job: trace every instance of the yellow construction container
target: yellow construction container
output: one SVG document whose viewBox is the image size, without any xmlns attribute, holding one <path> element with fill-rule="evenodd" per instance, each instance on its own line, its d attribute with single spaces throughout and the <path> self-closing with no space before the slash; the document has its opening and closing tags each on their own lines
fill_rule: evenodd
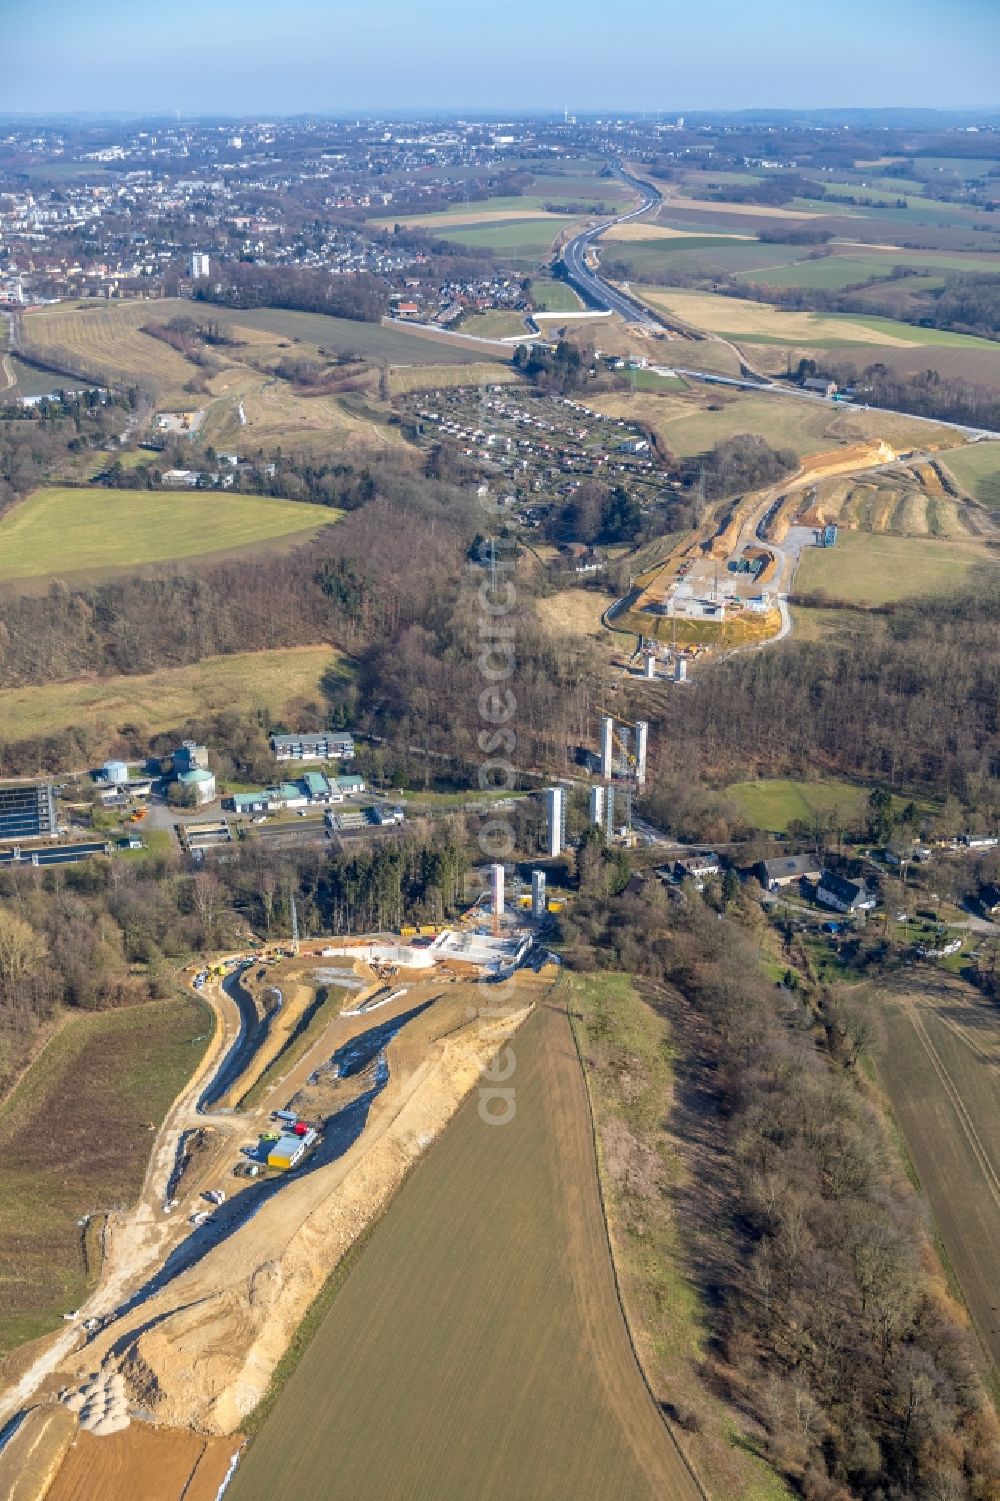
<svg viewBox="0 0 1000 1501">
<path fill-rule="evenodd" d="M 274 1143 L 269 1152 L 267 1162 L 269 1168 L 288 1170 L 296 1164 L 303 1154 L 305 1147 L 303 1139 L 292 1136 L 284 1136 Z"/>
<path fill-rule="evenodd" d="M 416 935 L 417 931 L 416 927 L 412 925 L 401 926 L 400 933 L 402 937 L 411 937 Z"/>
</svg>

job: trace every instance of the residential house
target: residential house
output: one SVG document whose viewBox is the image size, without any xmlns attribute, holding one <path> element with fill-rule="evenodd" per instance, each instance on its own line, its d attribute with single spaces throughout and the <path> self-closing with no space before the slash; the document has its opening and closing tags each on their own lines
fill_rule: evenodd
<svg viewBox="0 0 1000 1501">
<path fill-rule="evenodd" d="M 814 854 L 802 854 L 794 856 L 787 856 L 759 861 L 752 871 L 766 891 L 775 891 L 802 879 L 817 883 L 822 873 L 822 864 Z"/>
<path fill-rule="evenodd" d="M 863 882 L 849 880 L 825 869 L 821 875 L 817 888 L 817 898 L 824 905 L 846 914 L 852 914 L 873 909 L 877 904 L 875 896 L 867 889 Z"/>
<path fill-rule="evenodd" d="M 689 879 L 694 881 L 700 891 L 705 880 L 720 873 L 721 867 L 718 855 L 707 851 L 697 853 L 677 860 L 673 866 L 675 880 L 680 881 Z"/>
</svg>

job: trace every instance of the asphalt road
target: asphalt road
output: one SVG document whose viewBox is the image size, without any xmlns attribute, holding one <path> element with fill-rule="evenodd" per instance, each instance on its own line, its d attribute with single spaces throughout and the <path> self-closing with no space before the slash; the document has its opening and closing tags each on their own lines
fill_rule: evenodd
<svg viewBox="0 0 1000 1501">
<path fill-rule="evenodd" d="M 581 232 L 566 243 L 560 254 L 567 279 L 589 304 L 618 314 L 629 323 L 659 330 L 662 326 L 649 309 L 620 291 L 586 264 L 587 252 L 596 239 L 612 226 L 634 220 L 659 207 L 663 197 L 658 190 L 633 177 L 617 166 L 614 173 L 621 181 L 640 192 L 643 200 L 641 206 Z"/>
</svg>

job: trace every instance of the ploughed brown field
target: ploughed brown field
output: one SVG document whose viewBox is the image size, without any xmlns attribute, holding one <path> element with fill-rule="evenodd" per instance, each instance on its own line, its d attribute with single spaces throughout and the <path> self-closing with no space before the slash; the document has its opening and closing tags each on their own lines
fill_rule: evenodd
<svg viewBox="0 0 1000 1501">
<path fill-rule="evenodd" d="M 1000 1045 L 1000 1020 L 995 1007 L 967 984 L 944 971 L 927 971 L 909 987 L 883 991 L 878 1009 L 886 1035 L 878 1070 L 933 1214 L 934 1224 L 995 1377 L 1000 1380 L 1000 1314 L 997 1310 L 997 1248 L 1000 1243 L 1000 1082 L 995 1065 Z"/>
</svg>

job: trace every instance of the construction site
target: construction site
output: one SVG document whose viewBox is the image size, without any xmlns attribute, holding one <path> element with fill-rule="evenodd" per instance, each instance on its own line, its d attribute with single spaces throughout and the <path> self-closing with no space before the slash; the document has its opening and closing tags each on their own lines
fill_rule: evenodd
<svg viewBox="0 0 1000 1501">
<path fill-rule="evenodd" d="M 599 779 L 589 786 L 587 797 L 587 826 L 600 829 L 608 843 L 630 844 L 633 839 L 633 804 L 646 787 L 648 762 L 648 723 L 643 720 L 633 722 L 605 713 L 600 720 L 599 747 L 591 768 Z M 559 857 L 567 847 L 567 799 L 570 788 L 563 783 L 545 788 L 545 853 L 549 859 Z M 543 904 L 545 891 L 544 872 L 533 872 L 531 914 L 540 916 L 542 910 L 535 898 L 538 891 Z M 540 889 L 535 887 L 538 877 L 541 881 Z"/>
<path fill-rule="evenodd" d="M 215 1036 L 202 1064 L 174 1104 L 156 1138 L 141 1198 L 135 1208 L 108 1217 L 102 1271 L 96 1291 L 59 1332 L 37 1345 L 19 1378 L 0 1398 L 0 1422 L 20 1425 L 0 1458 L 0 1494 L 76 1501 L 214 1499 L 243 1447 L 241 1427 L 260 1402 L 304 1314 L 345 1252 L 381 1213 L 413 1163 L 439 1135 L 498 1050 L 549 991 L 557 971 L 542 952 L 525 966 L 538 929 L 519 912 L 506 911 L 503 866 L 494 866 L 487 893 L 457 926 L 431 932 L 292 943 L 219 958 L 186 976 L 216 1015 Z"/>
<path fill-rule="evenodd" d="M 719 650 L 778 639 L 790 629 L 786 598 L 803 548 L 835 545 L 837 529 L 828 525 L 834 519 L 816 511 L 813 503 L 818 484 L 832 476 L 882 470 L 899 462 L 896 453 L 881 440 L 810 456 L 790 478 L 765 490 L 750 493 L 713 512 L 706 522 L 648 571 L 633 578 L 628 592 L 607 614 L 617 629 L 634 630 L 645 639 L 654 662 L 660 647 L 669 644 L 672 675 L 680 682 L 687 673 L 676 665 L 686 650 Z"/>
</svg>

